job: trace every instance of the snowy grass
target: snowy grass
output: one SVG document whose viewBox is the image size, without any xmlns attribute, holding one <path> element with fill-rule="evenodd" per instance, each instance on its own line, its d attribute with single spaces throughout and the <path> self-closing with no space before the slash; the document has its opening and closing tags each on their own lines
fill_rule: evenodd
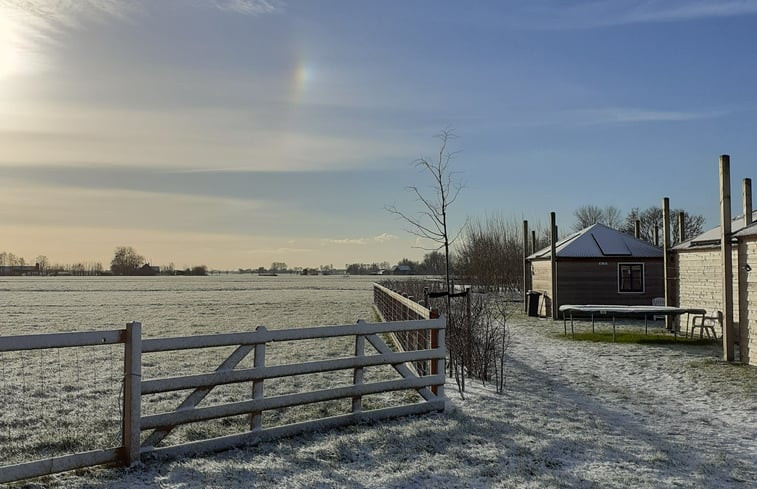
<svg viewBox="0 0 757 489">
<path fill-rule="evenodd" d="M 405 418 L 373 425 L 361 425 L 323 433 L 314 433 L 220 453 L 168 461 L 152 461 L 131 469 L 92 469 L 42 479 L 26 487 L 150 488 L 335 487 L 379 488 L 433 487 L 618 488 L 699 487 L 752 488 L 757 480 L 757 370 L 752 367 L 736 366 L 719 361 L 721 353 L 718 345 L 612 343 L 569 341 L 557 337 L 563 327 L 562 323 L 517 317 L 512 323 L 514 341 L 509 362 L 506 394 L 497 396 L 492 387 L 469 381 L 465 402 L 456 395 L 454 384 L 448 382 L 449 407 L 447 413 Z"/>
</svg>

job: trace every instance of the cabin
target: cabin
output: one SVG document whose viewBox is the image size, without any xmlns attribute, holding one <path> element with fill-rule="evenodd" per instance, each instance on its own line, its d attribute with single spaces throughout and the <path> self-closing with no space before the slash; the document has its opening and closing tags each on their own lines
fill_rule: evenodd
<svg viewBox="0 0 757 489">
<path fill-rule="evenodd" d="M 651 305 L 654 298 L 663 297 L 664 289 L 663 266 L 663 250 L 649 243 L 602 224 L 595 224 L 556 242 L 555 265 L 556 272 L 555 289 L 553 291 L 551 246 L 536 252 L 526 258 L 526 269 L 533 298 L 536 293 L 540 293 L 538 315 L 554 317 L 553 312 L 565 304 Z"/>
<path fill-rule="evenodd" d="M 393 268 L 392 273 L 395 275 L 408 275 L 412 274 L 412 268 L 408 265 L 398 265 Z"/>
<path fill-rule="evenodd" d="M 721 227 L 717 226 L 691 239 L 671 248 L 671 260 L 673 275 L 673 288 L 672 295 L 676 304 L 682 307 L 699 307 L 707 309 L 709 313 L 723 312 L 723 279 L 721 257 Z M 744 214 L 731 221 L 733 308 L 733 322 L 742 362 L 757 366 L 757 304 L 754 297 L 757 293 L 757 276 L 749 264 L 757 261 L 757 213 L 748 209 Z M 723 334 L 718 325 L 717 334 Z"/>
</svg>

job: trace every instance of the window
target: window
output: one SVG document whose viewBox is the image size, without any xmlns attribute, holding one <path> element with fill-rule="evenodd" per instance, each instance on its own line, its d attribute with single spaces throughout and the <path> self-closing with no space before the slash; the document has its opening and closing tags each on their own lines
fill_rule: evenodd
<svg viewBox="0 0 757 489">
<path fill-rule="evenodd" d="M 644 264 L 640 263 L 620 263 L 618 266 L 618 290 L 620 293 L 629 292 L 644 293 Z"/>
</svg>

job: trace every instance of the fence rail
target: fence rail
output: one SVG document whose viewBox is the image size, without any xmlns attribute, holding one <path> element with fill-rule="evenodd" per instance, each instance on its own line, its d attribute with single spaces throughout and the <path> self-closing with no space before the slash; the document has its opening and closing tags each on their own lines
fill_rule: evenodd
<svg viewBox="0 0 757 489">
<path fill-rule="evenodd" d="M 123 330 L 3 337 L 0 341 L 0 352 L 124 343 L 123 369 L 122 442 L 119 446 L 0 467 L 0 484 L 74 469 L 115 462 L 131 465 L 145 456 L 173 456 L 201 451 L 218 450 L 312 430 L 327 429 L 356 423 L 429 412 L 444 409 L 445 318 L 369 323 L 361 320 L 352 325 L 270 330 L 260 327 L 254 332 L 142 340 L 141 323 L 132 322 Z M 212 347 L 238 346 L 213 372 L 142 380 L 142 365 L 145 354 Z M 266 346 L 275 342 L 319 339 L 354 336 L 354 356 L 300 363 L 266 366 Z M 174 428 L 182 425 L 238 415 L 250 415 L 249 431 L 241 433 L 167 446 L 160 445 Z M 350 413 L 281 426 L 264 428 L 262 415 L 265 411 L 332 400 L 352 399 Z M 326 389 L 265 397 L 264 384 L 278 378 L 333 371 L 353 370 L 352 384 Z M 363 396 L 399 390 L 415 390 L 423 398 L 422 402 L 363 411 Z M 252 382 L 251 398 L 235 402 L 199 407 L 199 403 L 218 385 Z M 193 389 L 175 411 L 142 415 L 143 395 Z M 393 351 L 379 338 L 379 333 L 425 335 L 433 339 L 415 350 Z M 381 365 L 390 365 L 402 378 L 364 383 L 363 369 Z M 430 375 L 413 373 L 406 364 L 412 362 L 430 363 Z M 253 368 L 234 369 L 251 352 L 254 356 Z M 365 340 L 379 353 L 365 354 Z M 145 431 L 153 432 L 143 437 Z"/>
</svg>

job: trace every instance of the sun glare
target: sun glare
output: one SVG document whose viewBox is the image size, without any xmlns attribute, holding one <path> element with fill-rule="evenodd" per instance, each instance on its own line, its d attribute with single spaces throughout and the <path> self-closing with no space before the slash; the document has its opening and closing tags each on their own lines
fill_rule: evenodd
<svg viewBox="0 0 757 489">
<path fill-rule="evenodd" d="M 27 71 L 32 67 L 31 58 L 31 54 L 27 50 L 27 42 L 24 25 L 20 20 L 18 15 L 13 11 L 0 7 L 0 79 L 4 78 L 11 75 L 22 73 Z"/>
</svg>

